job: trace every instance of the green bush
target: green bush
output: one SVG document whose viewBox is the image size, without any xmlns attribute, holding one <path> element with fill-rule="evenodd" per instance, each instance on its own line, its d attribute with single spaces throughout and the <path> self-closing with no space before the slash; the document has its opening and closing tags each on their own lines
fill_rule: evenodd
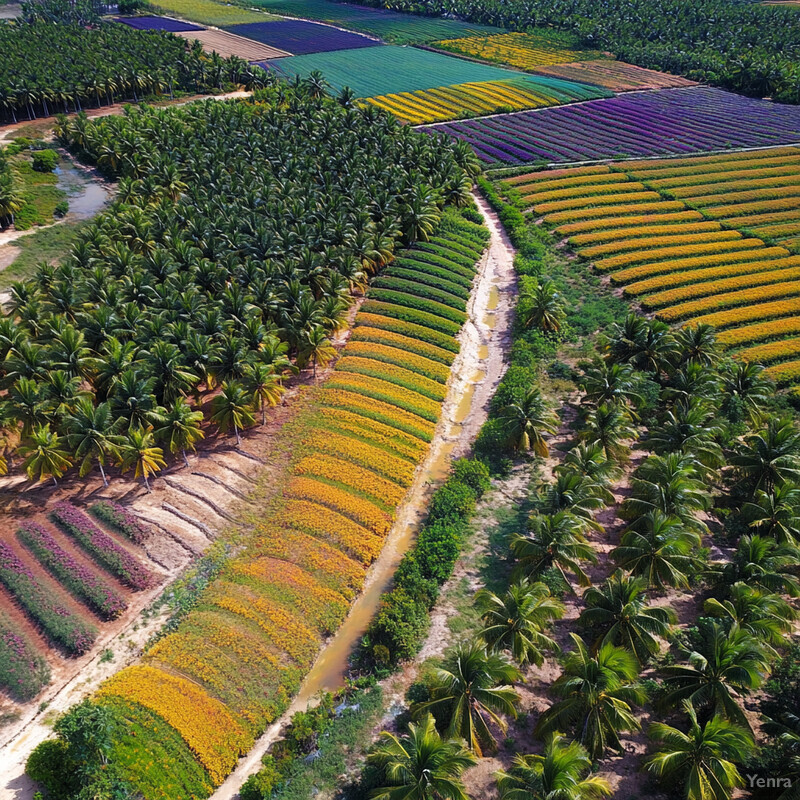
<svg viewBox="0 0 800 800">
<path fill-rule="evenodd" d="M 33 153 L 32 158 L 32 166 L 35 171 L 45 173 L 53 172 L 57 165 L 59 160 L 59 156 L 57 152 L 51 149 L 44 149 Z"/>
<path fill-rule="evenodd" d="M 75 772 L 75 766 L 70 757 L 68 743 L 60 739 L 50 739 L 41 743 L 32 751 L 27 760 L 25 770 L 27 776 L 47 790 L 48 794 L 56 798 L 63 798 L 68 797 L 76 791 L 77 787 Z"/>
<path fill-rule="evenodd" d="M 469 518 L 475 509 L 476 493 L 468 486 L 463 484 L 451 477 L 432 497 L 429 512 L 429 522 L 441 519 L 454 520 L 461 520 Z"/>
<path fill-rule="evenodd" d="M 453 479 L 470 487 L 475 495 L 479 500 L 489 488 L 491 484 L 490 473 L 486 464 L 480 460 L 475 458 L 469 459 L 464 458 L 455 462 L 452 475 Z"/>
<path fill-rule="evenodd" d="M 464 523 L 455 523 L 449 520 L 438 520 L 424 528 L 419 535 L 415 551 L 417 563 L 425 576 L 434 580 L 439 584 L 443 584 L 450 576 L 461 549 L 463 541 L 463 531 Z"/>
<path fill-rule="evenodd" d="M 418 601 L 402 589 L 395 589 L 384 597 L 378 612 L 369 629 L 369 639 L 372 646 L 384 646 L 389 651 L 391 662 L 396 663 L 414 656 L 428 628 L 428 609 L 426 605 Z"/>
</svg>

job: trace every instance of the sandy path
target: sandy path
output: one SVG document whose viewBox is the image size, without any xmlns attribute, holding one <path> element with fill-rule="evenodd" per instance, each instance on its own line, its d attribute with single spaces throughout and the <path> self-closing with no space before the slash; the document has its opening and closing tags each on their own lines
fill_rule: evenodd
<svg viewBox="0 0 800 800">
<path fill-rule="evenodd" d="M 461 350 L 453 366 L 442 415 L 427 457 L 418 469 L 413 484 L 398 510 L 396 520 L 379 557 L 370 568 L 362 593 L 355 601 L 346 620 L 321 653 L 289 709 L 269 727 L 236 769 L 212 796 L 211 800 L 232 800 L 247 777 L 259 769 L 262 757 L 276 741 L 294 713 L 307 708 L 319 691 L 340 686 L 348 655 L 362 634 L 377 607 L 381 594 L 387 587 L 402 556 L 410 545 L 425 515 L 428 497 L 447 475 L 451 461 L 467 453 L 487 416 L 489 402 L 507 366 L 506 356 L 511 339 L 516 280 L 513 264 L 514 251 L 496 215 L 479 195 L 474 196 L 491 234 L 489 245 L 479 267 L 480 271 L 467 308 L 468 319 L 459 335 Z"/>
</svg>

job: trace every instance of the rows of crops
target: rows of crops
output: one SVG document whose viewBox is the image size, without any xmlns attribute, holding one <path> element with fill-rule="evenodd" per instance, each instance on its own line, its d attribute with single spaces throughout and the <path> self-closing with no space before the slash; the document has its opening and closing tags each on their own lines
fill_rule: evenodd
<svg viewBox="0 0 800 800">
<path fill-rule="evenodd" d="M 159 30 L 170 32 L 203 31 L 203 27 L 192 23 L 160 16 L 145 16 L 137 17 L 119 17 L 114 20 L 137 30 Z"/>
<path fill-rule="evenodd" d="M 635 91 L 650 89 L 655 90 L 688 87 L 694 85 L 694 82 L 682 77 L 637 66 L 623 62 L 609 59 L 603 60 L 584 61 L 573 63 L 559 63 L 537 68 L 538 72 L 573 81 L 584 82 L 603 87 L 615 92 Z"/>
<path fill-rule="evenodd" d="M 246 38 L 223 30 L 210 29 L 199 31 L 180 31 L 175 34 L 185 39 L 189 42 L 199 41 L 206 53 L 216 53 L 223 57 L 228 58 L 235 56 L 249 62 L 255 62 L 288 56 L 288 52 L 261 43 L 250 38 Z"/>
<path fill-rule="evenodd" d="M 800 142 L 800 112 L 798 108 L 730 94 L 716 89 L 697 87 L 627 95 L 571 106 L 496 116 L 491 118 L 444 124 L 426 130 L 431 133 L 446 133 L 468 142 L 483 161 L 489 164 L 521 164 L 545 159 L 553 163 L 628 157 L 644 157 L 673 154 L 686 154 L 737 147 L 772 146 Z"/>
<path fill-rule="evenodd" d="M 520 68 L 524 70 L 535 69 L 542 66 L 578 61 L 585 58 L 594 59 L 602 57 L 599 51 L 587 51 L 568 48 L 559 41 L 545 35 L 517 32 L 490 35 L 463 37 L 435 42 L 435 47 L 459 54 Z"/>
<path fill-rule="evenodd" d="M 528 76 L 507 80 L 459 84 L 411 92 L 401 92 L 368 98 L 367 102 L 392 113 L 401 121 L 418 124 L 504 112 L 510 109 L 525 109 L 545 107 L 595 98 L 603 95 L 603 91 L 590 86 L 541 77 Z"/>
<path fill-rule="evenodd" d="M 792 147 L 713 157 L 613 164 L 530 173 L 507 179 L 506 185 L 511 187 L 531 214 L 542 217 L 615 286 L 623 287 L 624 295 L 661 319 L 682 325 L 711 324 L 720 330 L 719 342 L 741 350 L 741 357 L 770 363 L 767 372 L 781 385 L 800 382 L 800 355 L 795 338 L 800 332 L 800 256 L 790 251 L 800 227 L 800 151 Z M 754 231 L 753 219 L 763 226 Z"/>
<path fill-rule="evenodd" d="M 455 336 L 463 322 L 476 262 L 485 246 L 486 230 L 452 213 L 431 240 L 404 252 L 378 277 L 356 319 L 355 330 L 317 404 L 298 424 L 299 436 L 281 497 L 265 510 L 263 521 L 245 551 L 230 561 L 179 626 L 152 646 L 140 663 L 117 674 L 100 689 L 100 697 L 124 722 L 117 732 L 112 757 L 126 778 L 147 798 L 204 796 L 227 775 L 258 734 L 279 713 L 314 659 L 325 636 L 337 629 L 391 526 L 395 508 L 408 489 L 431 440 L 458 345 Z M 152 726 L 140 722 L 151 715 L 158 723 Z"/>
<path fill-rule="evenodd" d="M 228 29 L 231 33 L 254 40 L 263 44 L 297 55 L 374 46 L 381 43 L 375 39 L 327 25 L 300 20 L 281 20 L 276 22 L 255 23 L 233 26 Z"/>
<path fill-rule="evenodd" d="M 263 22 L 270 19 L 275 19 L 272 15 L 246 8 L 215 2 L 211 0 L 159 0 L 153 6 L 158 10 L 201 24 L 221 27 L 231 25 Z"/>
<path fill-rule="evenodd" d="M 126 590 L 141 591 L 154 585 L 156 578 L 143 564 L 134 547 L 148 535 L 136 519 L 119 507 L 103 502 L 93 508 L 115 535 L 111 535 L 82 511 L 66 503 L 54 507 L 50 520 L 45 523 L 26 521 L 18 527 L 14 542 L 0 542 L 0 585 L 46 641 L 66 656 L 80 656 L 91 648 L 99 634 L 98 623 L 115 619 L 125 612 L 128 606 Z M 21 703 L 34 698 L 49 681 L 50 671 L 36 644 L 14 618 L 0 613 L 0 687 Z M 123 538 L 130 540 L 125 546 L 120 542 Z"/>
</svg>

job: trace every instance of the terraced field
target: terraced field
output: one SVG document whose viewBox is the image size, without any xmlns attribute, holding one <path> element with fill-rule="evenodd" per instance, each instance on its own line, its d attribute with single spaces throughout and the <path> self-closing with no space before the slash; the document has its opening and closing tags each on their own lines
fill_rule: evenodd
<svg viewBox="0 0 800 800">
<path fill-rule="evenodd" d="M 800 148 L 783 148 L 710 157 L 632 162 L 530 173 L 507 179 L 504 184 L 514 190 L 529 214 L 542 218 L 579 253 L 643 310 L 669 322 L 685 325 L 710 324 L 720 329 L 719 339 L 724 345 L 739 350 L 742 358 L 768 362 L 768 373 L 782 386 L 800 381 L 800 352 L 795 337 L 800 331 L 800 257 L 797 246 L 800 232 Z"/>
</svg>

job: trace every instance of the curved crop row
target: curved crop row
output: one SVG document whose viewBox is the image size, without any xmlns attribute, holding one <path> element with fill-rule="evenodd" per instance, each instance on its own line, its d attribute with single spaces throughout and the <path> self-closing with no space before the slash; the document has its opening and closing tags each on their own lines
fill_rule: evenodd
<svg viewBox="0 0 800 800">
<path fill-rule="evenodd" d="M 47 663 L 30 640 L 6 614 L 0 614 L 0 688 L 8 692 L 13 699 L 22 702 L 33 700 L 50 680 L 50 670 Z"/>
<path fill-rule="evenodd" d="M 716 243 L 743 239 L 739 231 L 720 231 L 696 231 L 682 234 L 660 235 L 656 234 L 645 238 L 636 238 L 626 239 L 621 237 L 615 241 L 581 248 L 581 255 L 587 258 L 592 258 L 611 255 L 628 251 L 649 251 L 661 248 L 669 248 Z"/>
</svg>

